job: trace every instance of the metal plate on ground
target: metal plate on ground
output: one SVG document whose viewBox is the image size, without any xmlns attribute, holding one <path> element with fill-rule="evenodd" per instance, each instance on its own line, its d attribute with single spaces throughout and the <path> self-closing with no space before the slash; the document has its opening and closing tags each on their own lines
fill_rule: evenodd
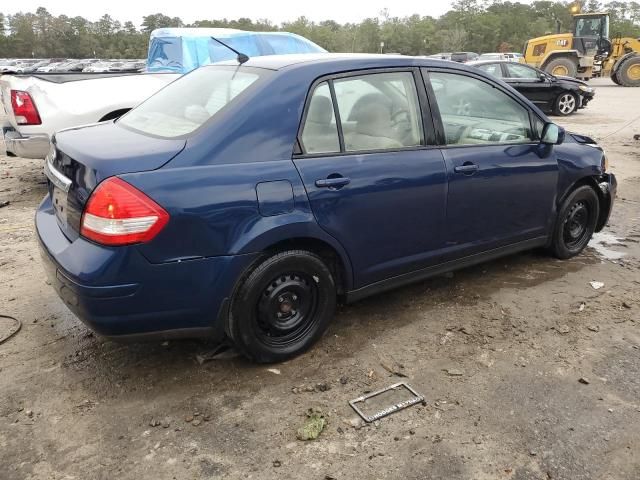
<svg viewBox="0 0 640 480">
<path fill-rule="evenodd" d="M 349 401 L 350 405 L 365 422 L 370 423 L 391 414 L 416 404 L 425 402 L 424 396 L 415 391 L 411 386 L 404 382 L 400 382 L 379 390 Z M 362 405 L 368 400 L 388 392 L 398 392 L 403 390 L 413 395 L 407 399 L 399 401 L 372 414 L 368 415 L 362 410 L 358 404 Z"/>
</svg>

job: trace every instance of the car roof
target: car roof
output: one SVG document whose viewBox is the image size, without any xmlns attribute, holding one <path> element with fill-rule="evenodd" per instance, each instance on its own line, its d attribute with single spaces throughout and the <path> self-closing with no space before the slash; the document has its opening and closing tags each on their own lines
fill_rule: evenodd
<svg viewBox="0 0 640 480">
<path fill-rule="evenodd" d="M 334 67 L 357 68 L 377 68 L 404 66 L 444 66 L 451 67 L 452 62 L 439 59 L 399 55 L 344 53 L 316 53 L 312 54 L 299 54 L 256 56 L 249 59 L 244 65 L 254 67 L 276 70 L 280 70 L 295 65 L 310 64 L 324 64 L 330 69 Z M 237 60 L 226 60 L 213 65 L 223 65 L 238 66 Z"/>
</svg>

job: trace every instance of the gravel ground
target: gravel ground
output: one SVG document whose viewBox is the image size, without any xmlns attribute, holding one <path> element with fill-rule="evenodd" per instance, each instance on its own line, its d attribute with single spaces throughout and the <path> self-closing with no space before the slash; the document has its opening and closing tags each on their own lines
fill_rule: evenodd
<svg viewBox="0 0 640 480">
<path fill-rule="evenodd" d="M 12 202 L 0 210 L 0 313 L 21 319 L 22 331 L 0 346 L 0 479 L 215 479 L 219 478 L 362 479 L 640 479 L 640 269 L 640 143 L 632 138 L 640 132 L 640 121 L 626 125 L 638 112 L 640 89 L 618 88 L 606 80 L 598 80 L 595 101 L 563 124 L 574 131 L 595 136 L 606 148 L 619 181 L 619 194 L 610 224 L 583 255 L 569 261 L 558 261 L 539 251 L 524 253 L 444 276 L 341 308 L 329 332 L 310 352 L 292 361 L 269 367 L 251 364 L 231 352 L 201 364 L 197 358 L 216 347 L 204 340 L 122 345 L 96 337 L 74 318 L 47 284 L 41 267 L 33 226 L 33 211 L 46 192 L 41 162 L 0 156 L 0 201 Z M 363 427 L 348 405 L 348 400 L 404 379 L 425 396 L 426 402 Z M 309 409 L 320 409 L 328 423 L 317 440 L 304 442 L 295 439 Z M 0 337 L 9 324 L 0 318 Z M 594 290 L 592 280 L 605 284 Z"/>
</svg>

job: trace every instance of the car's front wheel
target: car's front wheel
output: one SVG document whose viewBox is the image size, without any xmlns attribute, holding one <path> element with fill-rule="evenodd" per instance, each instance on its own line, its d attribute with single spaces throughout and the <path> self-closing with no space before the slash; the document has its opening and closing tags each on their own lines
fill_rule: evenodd
<svg viewBox="0 0 640 480">
<path fill-rule="evenodd" d="M 232 300 L 226 327 L 227 333 L 238 349 L 246 356 L 260 363 L 271 363 L 285 360 L 306 350 L 323 334 L 334 315 L 336 304 L 336 289 L 333 275 L 321 258 L 311 252 L 299 250 L 289 250 L 274 255 L 266 259 L 250 272 L 237 289 Z"/>
<path fill-rule="evenodd" d="M 567 92 L 559 95 L 556 100 L 554 108 L 554 113 L 557 115 L 565 116 L 569 115 L 573 113 L 577 110 L 578 106 L 578 100 L 576 96 L 572 93 Z"/>
<path fill-rule="evenodd" d="M 551 250 L 555 256 L 561 259 L 567 259 L 579 254 L 588 244 L 595 230 L 599 214 L 599 197 L 591 186 L 581 186 L 569 194 L 560 207 L 554 230 L 551 246 Z"/>
</svg>

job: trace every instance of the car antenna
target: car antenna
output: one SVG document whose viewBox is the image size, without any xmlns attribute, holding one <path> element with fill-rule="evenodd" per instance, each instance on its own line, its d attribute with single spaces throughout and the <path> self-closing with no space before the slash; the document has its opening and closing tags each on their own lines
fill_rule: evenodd
<svg viewBox="0 0 640 480">
<path fill-rule="evenodd" d="M 241 66 L 242 65 L 249 60 L 249 56 L 245 54 L 238 51 L 227 44 L 216 38 L 212 36 L 211 37 L 212 39 L 225 47 L 233 52 L 237 55 L 237 60 Z"/>
</svg>

